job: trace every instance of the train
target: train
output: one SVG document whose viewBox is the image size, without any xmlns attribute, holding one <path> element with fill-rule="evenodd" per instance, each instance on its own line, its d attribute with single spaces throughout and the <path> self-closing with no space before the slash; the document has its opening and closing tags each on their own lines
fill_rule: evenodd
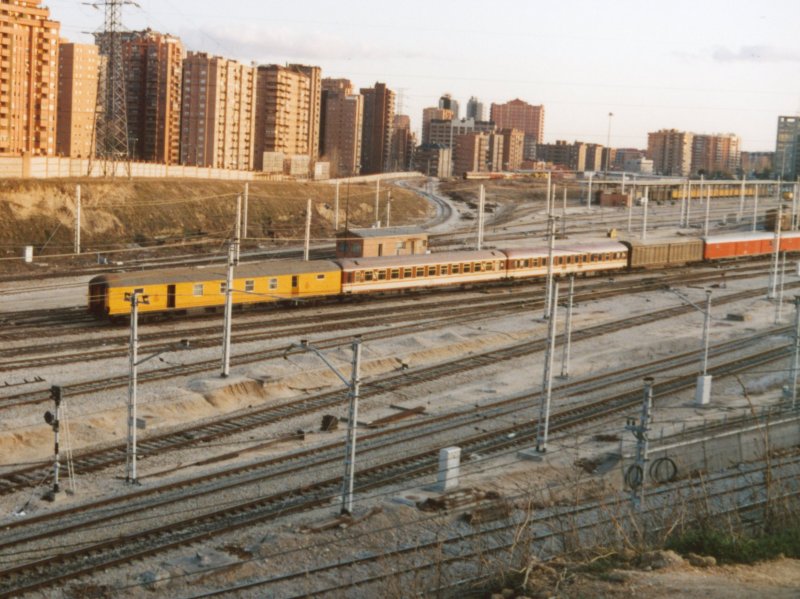
<svg viewBox="0 0 800 599">
<path fill-rule="evenodd" d="M 543 278 L 547 275 L 549 248 L 544 244 L 527 248 L 468 250 L 386 257 L 345 258 L 330 260 L 272 260 L 241 264 L 236 267 L 231 293 L 233 305 L 297 302 L 334 297 L 359 296 L 453 286 L 473 286 L 491 282 Z M 553 252 L 552 271 L 556 276 L 601 274 L 627 270 L 676 266 L 774 253 L 775 234 L 766 232 L 717 234 L 701 238 L 671 238 L 645 242 L 637 240 L 611 240 L 557 241 Z M 224 306 L 226 295 L 226 266 L 211 266 L 102 274 L 90 279 L 88 290 L 88 311 L 98 319 L 115 321 L 130 316 L 132 295 L 135 291 L 142 300 L 139 304 L 139 313 L 180 314 L 199 311 L 213 312 Z M 786 232 L 780 236 L 780 252 L 800 252 L 800 232 Z"/>
</svg>

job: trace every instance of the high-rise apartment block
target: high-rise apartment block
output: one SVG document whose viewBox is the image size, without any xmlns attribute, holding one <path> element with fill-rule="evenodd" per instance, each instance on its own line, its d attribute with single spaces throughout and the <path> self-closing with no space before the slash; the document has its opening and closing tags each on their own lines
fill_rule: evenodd
<svg viewBox="0 0 800 599">
<path fill-rule="evenodd" d="M 690 174 L 692 162 L 692 148 L 693 134 L 672 129 L 665 129 L 648 133 L 648 139 L 647 158 L 653 160 L 653 166 L 655 174 L 678 176 L 686 176 Z"/>
<path fill-rule="evenodd" d="M 255 136 L 256 84 L 256 68 L 231 60 L 203 53 L 189 52 L 183 63 L 183 76 L 181 122 L 181 164 L 194 166 L 248 170 L 253 166 Z"/>
<path fill-rule="evenodd" d="M 416 142 L 415 136 L 411 130 L 411 125 L 409 115 L 395 115 L 393 122 L 391 146 L 390 151 L 390 171 L 406 171 L 411 170 L 413 161 L 413 155 Z"/>
<path fill-rule="evenodd" d="M 444 119 L 443 120 L 435 119 L 429 122 L 429 137 L 430 143 L 442 144 L 449 147 L 458 135 L 476 132 L 490 133 L 496 131 L 495 123 L 490 121 L 475 121 L 471 119 L 454 120 Z"/>
<path fill-rule="evenodd" d="M 61 39 L 59 46 L 58 95 L 56 150 L 59 155 L 68 157 L 85 158 L 92 156 L 94 138 L 98 83 L 100 63 L 99 49 L 96 45 L 71 43 Z"/>
<path fill-rule="evenodd" d="M 460 176 L 469 172 L 495 172 L 501 170 L 502 166 L 503 146 L 503 135 L 494 133 L 480 132 L 471 132 L 458 135 L 454 140 L 455 149 L 453 155 L 453 176 Z"/>
<path fill-rule="evenodd" d="M 451 121 L 454 117 L 453 110 L 434 107 L 423 108 L 422 123 L 422 144 L 426 144 L 431 143 L 430 136 L 430 124 L 432 120 L 447 121 Z"/>
<path fill-rule="evenodd" d="M 0 0 L 0 155 L 15 155 L 22 154 L 51 156 L 56 153 L 56 137 L 59 23 L 50 19 L 49 9 L 42 6 L 41 0 Z"/>
<path fill-rule="evenodd" d="M 498 132 L 502 135 L 503 142 L 502 159 L 501 166 L 502 170 L 512 171 L 520 169 L 523 161 L 524 143 L 524 132 L 517 129 L 503 129 Z"/>
<path fill-rule="evenodd" d="M 180 158 L 182 69 L 184 54 L 183 46 L 178 38 L 167 34 L 162 34 L 149 29 L 141 31 L 120 33 L 126 88 L 125 94 L 129 145 L 132 159 L 169 164 L 179 164 Z M 105 34 L 96 34 L 96 40 L 102 49 Z"/>
<path fill-rule="evenodd" d="M 472 96 L 467 103 L 466 116 L 467 119 L 472 119 L 478 121 L 484 120 L 484 104 L 477 99 L 476 97 Z"/>
<path fill-rule="evenodd" d="M 322 104 L 320 129 L 321 133 L 320 153 L 323 159 L 329 161 L 331 176 L 340 177 L 356 175 L 360 172 L 363 116 L 363 97 L 359 94 L 354 94 L 350 80 L 325 78 L 321 83 L 322 88 L 321 99 Z"/>
<path fill-rule="evenodd" d="M 732 177 L 740 167 L 740 138 L 734 134 L 694 134 L 692 142 L 692 157 L 691 174 L 717 175 L 727 177 Z"/>
<path fill-rule="evenodd" d="M 544 118 L 544 107 L 540 105 L 532 105 L 519 99 L 515 99 L 504 104 L 492 103 L 490 111 L 490 120 L 494 122 L 498 129 L 517 129 L 522 130 L 527 138 L 531 138 L 538 144 L 543 142 Z"/>
<path fill-rule="evenodd" d="M 319 157 L 320 153 L 320 145 L 321 97 L 322 88 L 321 79 L 321 68 L 317 66 L 313 66 L 297 64 L 290 64 L 289 67 L 294 69 L 303 74 L 308 78 L 309 90 L 309 107 L 307 116 L 308 122 L 309 146 L 309 157 L 312 161 L 316 161 Z"/>
<path fill-rule="evenodd" d="M 783 180 L 795 180 L 800 174 L 800 116 L 779 116 L 778 121 L 776 143 L 774 159 L 774 170 Z"/>
<path fill-rule="evenodd" d="M 450 110 L 452 113 L 452 119 L 459 119 L 459 103 L 452 98 L 451 94 L 445 92 L 440 98 L 438 104 L 438 108 L 443 109 Z"/>
<path fill-rule="evenodd" d="M 362 135 L 362 174 L 371 174 L 383 172 L 389 169 L 391 140 L 395 106 L 395 95 L 393 91 L 388 89 L 384 83 L 377 83 L 371 88 L 361 88 L 361 93 L 364 98 L 364 113 Z"/>
<path fill-rule="evenodd" d="M 256 96 L 257 100 L 255 127 L 255 157 L 254 162 L 256 170 L 262 170 L 264 152 L 281 153 L 288 157 L 301 156 L 316 159 L 319 148 L 319 124 L 321 84 L 319 68 L 300 65 L 263 65 L 258 67 Z"/>
</svg>

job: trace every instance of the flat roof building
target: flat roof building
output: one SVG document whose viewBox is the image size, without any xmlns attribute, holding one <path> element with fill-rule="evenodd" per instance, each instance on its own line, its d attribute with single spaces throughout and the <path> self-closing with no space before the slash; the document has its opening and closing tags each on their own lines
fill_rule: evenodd
<svg viewBox="0 0 800 599">
<path fill-rule="evenodd" d="M 94 144 L 95 119 L 97 107 L 97 94 L 100 63 L 99 48 L 93 44 L 79 44 L 61 40 L 59 46 L 58 97 L 56 148 L 58 154 L 67 157 L 86 158 L 92 155 Z"/>
<path fill-rule="evenodd" d="M 361 88 L 360 92 L 364 99 L 364 111 L 362 133 L 362 163 L 361 174 L 373 174 L 387 171 L 390 167 L 390 156 L 393 122 L 395 111 L 395 94 L 382 83 L 377 83 L 371 88 Z"/>
<path fill-rule="evenodd" d="M 795 180 L 800 174 L 800 116 L 779 116 L 778 121 L 774 161 L 773 165 L 776 173 L 784 180 Z"/>
<path fill-rule="evenodd" d="M 336 258 L 351 258 L 393 256 L 424 254 L 428 251 L 428 234 L 416 227 L 388 227 L 384 228 L 349 228 L 337 234 Z"/>
<path fill-rule="evenodd" d="M 519 129 L 528 137 L 533 138 L 538 145 L 543 142 L 544 117 L 544 105 L 532 105 L 519 99 L 515 99 L 505 103 L 491 103 L 490 120 L 494 122 L 498 129 Z"/>
<path fill-rule="evenodd" d="M 0 3 L 0 155 L 30 155 L 53 156 L 56 152 L 57 89 L 58 79 L 58 46 L 60 23 L 51 19 L 49 9 L 43 6 L 41 0 L 6 0 Z"/>
<path fill-rule="evenodd" d="M 181 116 L 181 163 L 186 165 L 243 170 L 253 169 L 254 156 L 256 93 L 256 68 L 231 60 L 198 52 L 189 52 L 183 63 L 182 107 Z"/>
<path fill-rule="evenodd" d="M 322 157 L 330 162 L 330 174 L 334 177 L 346 177 L 359 174 L 361 162 L 363 114 L 363 96 L 353 93 L 351 81 L 344 79 L 327 79 L 322 79 L 322 109 L 320 150 Z"/>
</svg>

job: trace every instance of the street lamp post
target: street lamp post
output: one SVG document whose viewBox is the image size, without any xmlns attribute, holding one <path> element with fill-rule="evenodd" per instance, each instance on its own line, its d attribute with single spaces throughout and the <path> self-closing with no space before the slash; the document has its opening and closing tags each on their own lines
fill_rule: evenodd
<svg viewBox="0 0 800 599">
<path fill-rule="evenodd" d="M 325 364 L 344 384 L 348 388 L 349 396 L 348 430 L 344 466 L 344 475 L 342 488 L 341 509 L 341 514 L 352 514 L 356 447 L 356 437 L 359 393 L 360 385 L 361 335 L 356 335 L 352 344 L 352 366 L 350 379 L 340 372 L 338 368 L 328 360 L 326 356 L 317 348 L 310 344 L 307 340 L 303 340 L 298 344 L 292 344 L 289 349 L 298 349 L 304 352 L 311 352 L 317 355 Z"/>
<path fill-rule="evenodd" d="M 704 314 L 704 318 L 702 348 L 702 369 L 700 374 L 697 379 L 695 398 L 696 405 L 707 405 L 710 401 L 712 379 L 712 375 L 708 375 L 708 363 L 710 336 L 711 318 L 711 300 L 712 292 L 710 289 L 706 290 L 706 299 L 705 308 L 700 307 L 683 294 L 675 289 L 669 287 L 666 289 L 676 295 L 689 305 Z"/>
<path fill-rule="evenodd" d="M 166 352 L 175 349 L 189 349 L 189 340 L 184 339 L 180 341 L 177 347 L 172 347 L 152 354 L 140 360 L 138 358 L 138 304 L 149 304 L 149 296 L 137 290 L 130 294 L 129 299 L 131 307 L 130 326 L 129 374 L 127 418 L 126 482 L 130 484 L 138 484 L 137 471 L 137 396 L 138 366 Z"/>
</svg>

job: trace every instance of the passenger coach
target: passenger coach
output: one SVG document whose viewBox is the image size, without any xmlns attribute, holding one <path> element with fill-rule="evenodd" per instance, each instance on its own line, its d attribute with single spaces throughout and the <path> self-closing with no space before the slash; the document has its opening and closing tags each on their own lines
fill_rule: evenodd
<svg viewBox="0 0 800 599">
<path fill-rule="evenodd" d="M 579 274 L 600 271 L 625 269 L 627 265 L 628 248 L 620 243 L 599 241 L 587 243 L 559 243 L 554 247 L 552 272 L 556 274 Z M 511 249 L 505 250 L 507 257 L 507 273 L 509 278 L 527 278 L 547 275 L 549 250 L 547 246 L 528 249 Z"/>
<path fill-rule="evenodd" d="M 342 273 L 342 294 L 352 294 L 486 282 L 505 278 L 506 255 L 499 251 L 455 251 L 441 253 L 391 257 L 346 259 L 338 259 Z"/>
</svg>

